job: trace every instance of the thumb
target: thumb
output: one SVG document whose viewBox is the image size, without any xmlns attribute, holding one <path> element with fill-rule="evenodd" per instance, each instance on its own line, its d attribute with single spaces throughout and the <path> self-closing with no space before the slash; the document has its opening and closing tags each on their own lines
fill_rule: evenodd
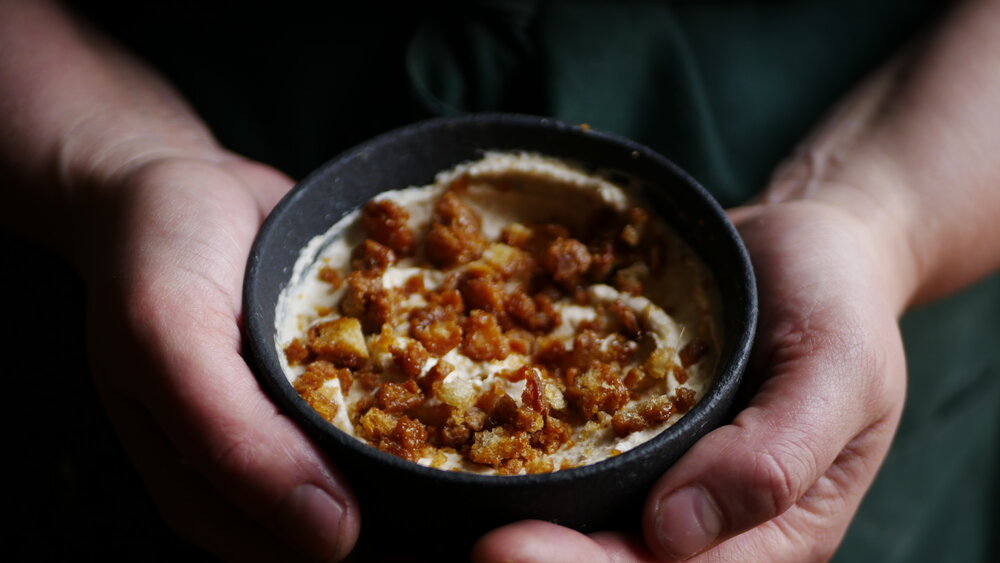
<svg viewBox="0 0 1000 563">
<path fill-rule="evenodd" d="M 684 559 L 742 533 L 768 522 L 767 536 L 777 535 L 799 547 L 798 553 L 827 549 L 832 552 L 889 447 L 901 408 L 905 384 L 903 355 L 895 319 L 888 305 L 865 279 L 842 230 L 836 230 L 837 237 L 822 238 L 823 222 L 811 221 L 808 230 L 784 244 L 763 230 L 744 232 L 749 246 L 759 251 L 753 254 L 762 288 L 760 330 L 753 365 L 758 375 L 767 377 L 748 406 L 733 422 L 705 436 L 654 485 L 644 510 L 644 534 L 651 549 L 661 558 Z M 750 557 L 744 549 L 736 560 L 776 560 L 766 550 L 779 551 L 779 546 L 763 546 L 759 534 L 748 534 L 739 546 L 757 553 Z M 791 250 L 819 247 L 826 251 L 803 253 L 790 260 Z M 809 236 L 817 237 L 814 245 L 807 244 Z"/>
</svg>

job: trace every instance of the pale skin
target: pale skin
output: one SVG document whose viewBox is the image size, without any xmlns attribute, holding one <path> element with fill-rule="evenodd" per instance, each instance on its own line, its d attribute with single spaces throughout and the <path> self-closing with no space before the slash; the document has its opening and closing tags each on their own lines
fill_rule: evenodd
<svg viewBox="0 0 1000 563">
<path fill-rule="evenodd" d="M 902 409 L 906 376 L 897 318 L 909 305 L 943 296 L 1000 268 L 1000 189 L 1000 161 L 994 157 L 1000 142 L 1000 70 L 991 54 L 1000 53 L 1000 2 L 981 0 L 959 3 L 935 31 L 866 80 L 786 163 L 757 202 L 731 211 L 754 261 L 760 292 L 761 320 L 751 371 L 763 384 L 737 419 L 700 440 L 649 492 L 642 536 L 610 533 L 587 535 L 544 522 L 521 522 L 493 531 L 477 543 L 472 556 L 479 561 L 611 561 L 692 559 L 699 561 L 822 561 L 832 555 L 888 449 Z M 240 291 L 247 252 L 264 216 L 293 183 L 276 170 L 225 151 L 167 82 L 49 2 L 0 0 L 0 173 L 5 204 L 0 210 L 2 224 L 52 246 L 76 266 L 88 285 L 89 341 L 95 384 L 124 444 L 167 522 L 183 537 L 228 559 L 343 558 L 352 548 L 363 520 L 337 465 L 265 398 L 240 354 Z"/>
</svg>

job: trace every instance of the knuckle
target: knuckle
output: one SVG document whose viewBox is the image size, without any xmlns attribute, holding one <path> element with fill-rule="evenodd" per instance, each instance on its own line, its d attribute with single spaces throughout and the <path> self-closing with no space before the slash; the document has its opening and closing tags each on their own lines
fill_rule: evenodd
<svg viewBox="0 0 1000 563">
<path fill-rule="evenodd" d="M 259 453 L 257 448 L 251 440 L 234 436 L 228 438 L 218 450 L 218 454 L 213 458 L 208 468 L 211 473 L 227 481 L 240 480 L 247 475 L 252 475 L 259 464 Z"/>
<path fill-rule="evenodd" d="M 783 452 L 781 455 L 768 451 L 759 453 L 755 456 L 751 475 L 750 489 L 755 513 L 755 520 L 760 521 L 771 519 L 785 512 L 797 501 L 806 487 L 804 476 L 812 474 L 809 462 L 790 452 Z"/>
<path fill-rule="evenodd" d="M 272 473 L 268 463 L 272 460 L 267 451 L 259 446 L 248 436 L 231 436 L 225 438 L 224 442 L 217 450 L 219 454 L 209 458 L 209 463 L 204 472 L 209 481 L 213 483 L 226 498 L 254 514 L 263 514 L 276 507 L 287 492 L 277 483 L 271 481 Z"/>
<path fill-rule="evenodd" d="M 288 453 L 263 441 L 250 430 L 229 427 L 220 434 L 215 444 L 209 446 L 214 453 L 207 456 L 207 464 L 201 471 L 213 485 L 231 502 L 254 514 L 264 514 L 278 506 L 287 496 L 290 486 L 299 477 L 299 468 L 289 464 Z"/>
<path fill-rule="evenodd" d="M 874 317 L 861 306 L 845 307 L 843 303 L 816 304 L 807 315 L 798 316 L 783 326 L 777 345 L 776 361 L 784 366 L 806 369 L 825 380 L 825 384 L 844 391 L 835 395 L 853 403 L 867 412 L 876 411 L 885 412 L 894 407 L 904 391 L 901 382 L 904 362 L 898 336 L 893 334 L 896 325 L 882 326 L 883 321 Z M 817 396 L 815 400 L 820 403 L 825 397 Z"/>
</svg>

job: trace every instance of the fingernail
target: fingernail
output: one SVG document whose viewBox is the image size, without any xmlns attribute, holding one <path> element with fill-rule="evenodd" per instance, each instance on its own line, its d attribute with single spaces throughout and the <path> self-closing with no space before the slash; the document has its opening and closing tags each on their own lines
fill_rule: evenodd
<svg viewBox="0 0 1000 563">
<path fill-rule="evenodd" d="M 689 486 L 676 491 L 661 502 L 656 520 L 656 530 L 660 546 L 673 557 L 681 559 L 687 558 L 703 550 L 716 540 L 721 530 L 721 517 L 716 506 L 704 489 L 696 486 Z"/>
<path fill-rule="evenodd" d="M 338 555 L 341 542 L 341 532 L 345 511 L 344 507 L 323 490 L 311 484 L 301 484 L 294 489 L 284 503 L 284 527 L 291 539 L 312 557 L 330 560 Z"/>
</svg>

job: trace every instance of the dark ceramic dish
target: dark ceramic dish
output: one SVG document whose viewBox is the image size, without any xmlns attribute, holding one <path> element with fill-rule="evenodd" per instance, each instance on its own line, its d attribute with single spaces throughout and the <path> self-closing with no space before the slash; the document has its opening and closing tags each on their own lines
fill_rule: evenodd
<svg viewBox="0 0 1000 563">
<path fill-rule="evenodd" d="M 634 526 L 647 490 L 698 438 L 731 418 L 730 408 L 753 341 L 757 312 L 755 282 L 749 260 L 741 241 L 720 207 L 702 187 L 668 160 L 645 147 L 619 137 L 542 118 L 504 114 L 486 114 L 426 121 L 386 133 L 335 157 L 305 179 L 275 207 L 260 232 L 250 254 L 244 289 L 245 338 L 248 361 L 271 398 L 326 449 L 349 479 L 361 503 L 365 530 L 421 531 L 445 529 L 468 538 L 497 525 L 528 518 L 545 519 L 586 531 Z M 643 196 L 699 255 L 713 272 L 723 301 L 723 344 L 716 382 L 703 400 L 676 424 L 652 440 L 618 456 L 587 466 L 546 474 L 501 477 L 442 471 L 424 467 L 378 451 L 343 433 L 318 416 L 294 391 L 283 374 L 275 341 L 275 306 L 302 248 L 315 236 L 381 191 L 431 183 L 436 173 L 480 156 L 489 149 L 531 151 L 562 158 L 584 165 L 619 171 L 642 181 Z"/>
</svg>

